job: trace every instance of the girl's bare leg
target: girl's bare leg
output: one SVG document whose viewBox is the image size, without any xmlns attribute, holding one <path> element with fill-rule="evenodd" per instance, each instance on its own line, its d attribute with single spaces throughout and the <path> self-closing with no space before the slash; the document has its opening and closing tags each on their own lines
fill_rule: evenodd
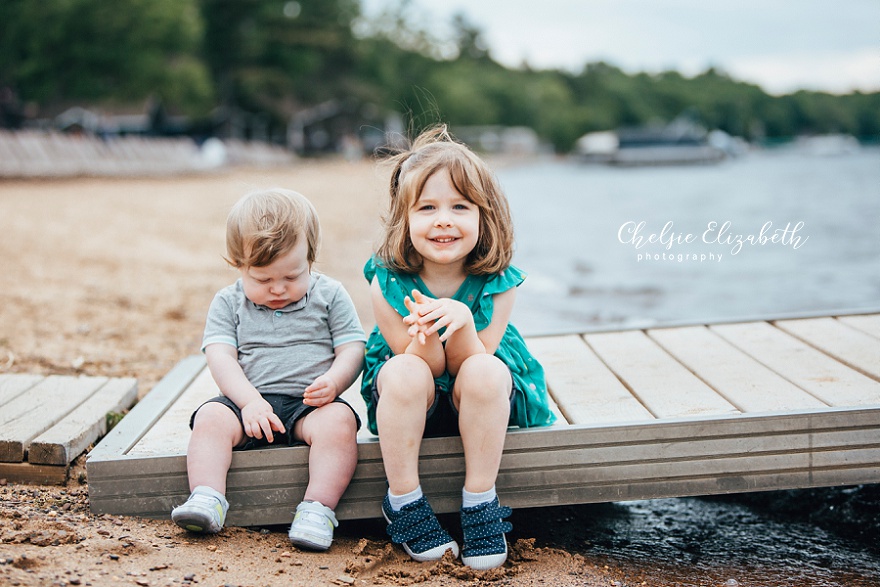
<svg viewBox="0 0 880 587">
<path fill-rule="evenodd" d="M 424 433 L 427 410 L 434 400 L 434 381 L 427 363 L 419 357 L 404 354 L 395 356 L 388 360 L 379 372 L 378 390 L 380 395 L 376 417 L 383 462 L 391 494 L 403 495 L 416 489 L 419 485 L 418 457 L 421 441 Z"/>
<path fill-rule="evenodd" d="M 483 354 L 470 357 L 463 364 L 456 378 L 453 394 L 453 400 L 459 412 L 459 427 L 464 450 L 466 473 L 464 486 L 467 491 L 477 493 L 488 491 L 494 486 L 499 470 L 509 418 L 512 383 L 509 368 L 493 355 Z"/>
</svg>

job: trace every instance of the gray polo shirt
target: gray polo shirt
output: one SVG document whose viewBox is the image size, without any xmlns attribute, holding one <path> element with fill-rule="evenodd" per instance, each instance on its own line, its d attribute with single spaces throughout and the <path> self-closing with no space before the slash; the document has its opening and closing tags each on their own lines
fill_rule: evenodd
<svg viewBox="0 0 880 587">
<path fill-rule="evenodd" d="M 255 304 L 245 296 L 240 279 L 220 291 L 215 295 L 208 312 L 202 347 L 202 352 L 210 344 L 220 343 L 234 346 L 238 351 L 238 359 L 246 377 L 260 393 L 276 393 L 302 396 L 306 387 L 329 369 L 335 357 L 334 348 L 344 344 L 358 341 L 365 342 L 366 338 L 350 296 L 339 282 L 322 274 L 312 272 L 308 293 L 301 300 L 278 310 Z"/>
</svg>

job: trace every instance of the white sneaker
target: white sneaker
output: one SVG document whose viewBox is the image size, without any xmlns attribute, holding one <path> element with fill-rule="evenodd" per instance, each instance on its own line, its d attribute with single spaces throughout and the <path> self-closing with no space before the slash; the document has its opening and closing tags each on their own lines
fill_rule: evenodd
<svg viewBox="0 0 880 587">
<path fill-rule="evenodd" d="M 296 514 L 289 531 L 289 539 L 295 545 L 314 550 L 325 550 L 329 548 L 332 542 L 334 529 L 338 524 L 333 510 L 316 501 L 304 501 L 296 507 Z"/>
<path fill-rule="evenodd" d="M 223 527 L 228 507 L 228 502 L 222 494 L 207 486 L 198 486 L 192 492 L 187 501 L 183 504 L 174 508 L 171 514 L 172 520 L 179 526 L 193 532 L 218 533 Z"/>
</svg>

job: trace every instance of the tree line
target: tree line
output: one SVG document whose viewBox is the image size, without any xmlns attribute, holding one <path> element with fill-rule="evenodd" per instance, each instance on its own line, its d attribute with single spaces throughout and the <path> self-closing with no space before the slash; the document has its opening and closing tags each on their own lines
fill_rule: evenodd
<svg viewBox="0 0 880 587">
<path fill-rule="evenodd" d="M 806 90 L 774 97 L 755 85 L 739 81 L 714 68 L 689 78 L 677 72 L 629 74 L 609 63 L 586 63 L 580 72 L 506 67 L 494 61 L 478 27 L 459 14 L 452 21 L 452 38 L 435 38 L 410 2 L 402 0 L 376 17 L 365 18 L 357 0 L 43 0 L 4 0 L 0 5 L 0 97 L 5 113 L 0 123 L 10 127 L 75 104 L 120 110 L 158 98 L 166 112 L 185 115 L 207 133 L 233 112 L 260 119 L 267 139 L 284 142 L 291 118 L 324 103 L 351 104 L 351 123 L 379 120 L 392 111 L 405 114 L 414 128 L 440 121 L 455 125 L 528 126 L 561 152 L 570 150 L 577 138 L 588 132 L 669 121 L 686 112 L 704 126 L 755 141 L 780 140 L 803 134 L 847 133 L 868 141 L 880 138 L 880 92 L 837 95 Z"/>
</svg>

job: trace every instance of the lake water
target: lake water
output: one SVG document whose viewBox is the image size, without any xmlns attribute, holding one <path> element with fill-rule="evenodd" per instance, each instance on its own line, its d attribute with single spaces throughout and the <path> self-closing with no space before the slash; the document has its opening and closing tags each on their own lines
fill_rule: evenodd
<svg viewBox="0 0 880 587">
<path fill-rule="evenodd" d="M 880 150 L 864 150 L 858 154 L 834 157 L 811 156 L 792 149 L 755 153 L 714 166 L 623 168 L 552 162 L 500 170 L 499 177 L 511 203 L 517 235 L 516 263 L 530 275 L 519 292 L 513 322 L 526 334 L 632 326 L 805 314 L 880 307 Z"/>
<path fill-rule="evenodd" d="M 555 162 L 500 170 L 499 177 L 511 203 L 519 243 L 514 262 L 530 274 L 519 292 L 513 321 L 526 335 L 652 325 L 777 317 L 880 308 L 880 149 L 836 157 L 816 157 L 791 149 L 756 153 L 715 166 L 624 169 Z M 795 493 L 794 500 L 803 500 L 804 515 L 781 519 L 768 513 L 773 505 L 754 509 L 734 500 L 689 498 L 578 506 L 574 518 L 587 519 L 582 554 L 595 564 L 613 563 L 656 586 L 880 586 L 880 553 L 877 540 L 856 540 L 826 524 L 821 528 L 809 522 L 807 512 L 833 509 L 852 490 L 840 489 L 823 494 Z M 880 521 L 880 500 L 867 504 L 864 515 Z M 848 527 L 859 527 L 859 516 L 846 520 Z"/>
</svg>

